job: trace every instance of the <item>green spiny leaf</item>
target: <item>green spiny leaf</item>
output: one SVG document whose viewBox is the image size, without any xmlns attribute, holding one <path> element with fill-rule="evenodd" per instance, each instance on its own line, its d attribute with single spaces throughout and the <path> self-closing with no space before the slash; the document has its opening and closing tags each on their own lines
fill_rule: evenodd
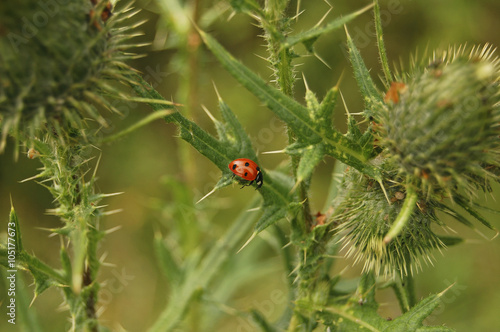
<svg viewBox="0 0 500 332">
<path fill-rule="evenodd" d="M 354 117 L 349 114 L 348 115 L 347 124 L 348 128 L 346 136 L 348 137 L 354 141 L 360 142 L 362 140 L 363 134 L 360 129 L 358 123 L 355 119 Z"/>
<path fill-rule="evenodd" d="M 390 328 L 384 331 L 392 332 L 403 331 L 427 331 L 427 328 L 432 328 L 423 325 L 423 321 L 438 307 L 441 302 L 441 298 L 444 294 L 449 288 L 448 289 L 438 294 L 434 294 L 422 300 L 418 303 L 406 313 L 390 322 Z M 442 331 L 452 331 L 454 330 L 444 327 L 435 327 L 438 328 L 442 328 Z M 429 329 L 429 331 L 435 331 L 434 326 L 433 329 Z"/>
<path fill-rule="evenodd" d="M 448 247 L 449 246 L 457 245 L 464 242 L 464 239 L 459 237 L 449 236 L 442 235 L 438 235 L 438 237 L 442 242 L 444 245 Z"/>
<path fill-rule="evenodd" d="M 23 328 L 27 331 L 34 332 L 41 332 L 44 330 L 40 327 L 42 326 L 36 311 L 31 309 L 31 303 L 29 302 L 28 287 L 25 281 L 21 276 L 17 276 L 16 283 L 22 284 L 16 287 L 16 299 L 17 305 L 16 305 L 18 313 L 21 319 Z"/>
<path fill-rule="evenodd" d="M 71 260 L 65 246 L 61 244 L 60 254 L 61 264 L 67 280 L 72 280 L 72 267 Z"/>
<path fill-rule="evenodd" d="M 309 178 L 316 167 L 323 159 L 324 155 L 323 144 L 316 144 L 318 145 L 309 146 L 304 153 L 301 158 L 297 169 L 297 173 L 296 177 L 298 182 L 304 181 Z"/>
<path fill-rule="evenodd" d="M 23 246 L 22 241 L 21 230 L 18 218 L 11 201 L 11 210 L 9 216 L 8 230 L 9 236 L 9 240 L 13 239 L 16 252 L 16 255 L 21 252 L 23 251 Z M 14 232 L 14 237 L 12 238 L 10 236 L 11 232 Z M 10 250 L 10 245 L 9 248 Z"/>
<path fill-rule="evenodd" d="M 489 228 L 489 229 L 496 230 L 494 226 L 491 225 L 480 213 L 475 210 L 467 200 L 466 198 L 460 195 L 455 195 L 454 198 L 455 202 L 471 215 L 479 221 L 485 226 Z"/>
<path fill-rule="evenodd" d="M 299 43 L 303 43 L 310 52 L 313 52 L 312 47 L 314 42 L 322 35 L 329 32 L 342 28 L 346 24 L 354 19 L 371 8 L 374 4 L 371 4 L 357 11 L 342 17 L 337 18 L 324 26 L 316 26 L 309 30 L 290 37 L 286 38 L 282 46 L 283 49 L 288 48 L 294 45 Z"/>
<path fill-rule="evenodd" d="M 299 135 L 311 141 L 319 141 L 320 137 L 315 132 L 306 108 L 277 89 L 266 84 L 264 80 L 238 61 L 221 46 L 214 38 L 202 31 L 199 33 L 207 46 L 218 59 L 223 66 L 244 86 L 258 98 L 284 121 Z"/>
<path fill-rule="evenodd" d="M 230 55 L 213 37 L 201 31 L 199 31 L 206 45 L 214 54 L 225 68 L 244 86 L 264 103 L 279 117 L 289 125 L 292 130 L 296 133 L 300 140 L 311 144 L 315 144 L 321 142 L 325 143 L 325 153 L 330 155 L 374 178 L 379 179 L 380 175 L 376 167 L 372 165 L 367 164 L 368 156 L 363 154 L 360 146 L 332 128 L 328 133 L 318 130 L 316 125 L 310 117 L 306 108 L 295 101 L 275 88 L 268 85 L 257 75 Z"/>
<path fill-rule="evenodd" d="M 307 109 L 308 109 L 310 113 L 314 114 L 318 112 L 319 107 L 319 103 L 315 93 L 306 86 L 306 90 L 305 99 L 307 105 Z"/>
<path fill-rule="evenodd" d="M 475 229 L 474 225 L 466 218 L 461 214 L 457 212 L 448 206 L 447 206 L 436 201 L 432 203 L 440 210 L 456 219 L 458 221 L 466 226 L 472 228 L 470 229 Z"/>
<path fill-rule="evenodd" d="M 380 8 L 378 0 L 374 0 L 374 14 L 375 24 L 377 39 L 377 43 L 379 52 L 379 56 L 384 74 L 387 85 L 388 84 L 393 81 L 391 71 L 389 65 L 385 46 L 383 38 L 382 22 L 381 19 Z"/>
<path fill-rule="evenodd" d="M 329 132 L 333 127 L 332 120 L 333 112 L 335 108 L 339 90 L 337 86 L 335 86 L 327 92 L 320 105 L 318 111 L 315 115 L 316 121 L 320 123 L 326 132 Z"/>
<path fill-rule="evenodd" d="M 177 123 L 181 131 L 181 137 L 189 143 L 202 154 L 210 160 L 225 174 L 218 183 L 215 189 L 231 183 L 231 174 L 227 166 L 231 161 L 242 156 L 239 151 L 225 143 L 218 140 L 206 132 L 195 123 L 187 119 L 179 113 L 174 113 L 165 117 L 165 121 Z M 264 178 L 264 185 L 259 191 L 263 197 L 266 204 L 277 204 L 280 206 L 286 206 L 290 200 L 287 189 L 282 186 L 283 181 L 273 181 L 273 175 L 267 176 L 263 168 L 262 171 Z M 138 75 L 135 78 L 138 84 L 132 86 L 141 97 L 156 99 L 164 99 L 154 89 Z M 236 124 L 237 121 L 228 108 L 223 110 L 228 122 L 232 124 L 234 130 L 239 132 L 241 125 Z M 242 144 L 249 144 L 244 134 L 239 133 Z M 161 104 L 150 103 L 151 107 L 155 110 L 161 110 Z"/>
<path fill-rule="evenodd" d="M 263 214 L 255 226 L 255 233 L 258 233 L 285 217 L 287 213 L 287 208 L 280 206 L 268 205 L 270 206 L 264 206 L 264 212 Z"/>
<path fill-rule="evenodd" d="M 253 160 L 258 163 L 257 157 L 253 149 L 251 141 L 249 137 L 246 133 L 243 127 L 227 104 L 220 98 L 219 103 L 220 110 L 223 118 L 227 124 L 231 129 L 236 139 L 239 154 Z"/>
<path fill-rule="evenodd" d="M 334 201 L 334 199 L 338 196 L 341 185 L 341 178 L 345 172 L 347 166 L 339 161 L 336 161 L 331 177 L 330 184 L 327 197 L 323 211 L 325 211 L 329 209 Z"/>
<path fill-rule="evenodd" d="M 41 272 L 37 269 L 31 269 L 31 267 L 30 266 L 30 271 L 34 279 L 35 287 L 34 297 L 36 298 L 37 297 L 46 290 L 52 286 L 60 286 L 52 279 L 46 274 Z"/>
<path fill-rule="evenodd" d="M 24 251 L 19 258 L 18 264 L 21 268 L 29 270 L 32 274 L 40 275 L 44 275 L 53 280 L 55 284 L 62 285 L 67 285 L 67 282 L 64 276 L 61 272 L 56 270 L 44 263 L 34 256 L 28 254 Z"/>
<path fill-rule="evenodd" d="M 359 51 L 353 41 L 346 28 L 347 42 L 350 58 L 350 60 L 354 70 L 354 75 L 364 99 L 366 109 L 364 112 L 366 118 L 373 116 L 377 119 L 379 118 L 379 110 L 383 105 L 383 100 L 375 84 L 370 76 L 370 74 L 363 60 Z"/>
<path fill-rule="evenodd" d="M 442 331 L 449 332 L 454 330 L 441 326 L 424 326 L 423 322 L 433 311 L 440 303 L 440 299 L 446 290 L 439 294 L 431 295 L 418 303 L 412 308 L 401 316 L 393 320 L 387 320 L 379 316 L 377 312 L 378 305 L 374 297 L 376 285 L 372 274 L 364 274 L 361 279 L 356 294 L 352 296 L 346 304 L 341 306 L 330 306 L 321 311 L 331 314 L 333 319 L 338 322 L 335 325 L 336 331 L 346 332 L 351 331 L 392 332 Z"/>
<path fill-rule="evenodd" d="M 229 162 L 239 157 L 236 149 L 218 140 L 198 126 L 197 124 L 187 119 L 179 113 L 177 112 L 164 117 L 166 121 L 176 123 L 180 129 L 181 133 L 181 138 L 189 143 L 202 154 L 214 163 L 218 168 L 224 172 L 227 172 L 227 166 Z M 138 84 L 132 86 L 139 95 L 144 98 L 156 99 L 163 100 L 163 97 L 138 75 L 134 77 Z M 161 104 L 149 103 L 152 108 L 156 111 L 162 110 Z"/>
</svg>

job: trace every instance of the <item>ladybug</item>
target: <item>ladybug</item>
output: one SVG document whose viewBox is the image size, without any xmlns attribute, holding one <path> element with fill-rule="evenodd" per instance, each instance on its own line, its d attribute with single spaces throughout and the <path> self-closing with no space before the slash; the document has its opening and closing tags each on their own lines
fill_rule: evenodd
<svg viewBox="0 0 500 332">
<path fill-rule="evenodd" d="M 258 190 L 263 184 L 263 176 L 258 165 L 253 161 L 249 159 L 244 158 L 240 158 L 232 161 L 228 166 L 231 171 L 236 175 L 250 182 L 242 187 L 249 186 L 255 181 Z"/>
</svg>

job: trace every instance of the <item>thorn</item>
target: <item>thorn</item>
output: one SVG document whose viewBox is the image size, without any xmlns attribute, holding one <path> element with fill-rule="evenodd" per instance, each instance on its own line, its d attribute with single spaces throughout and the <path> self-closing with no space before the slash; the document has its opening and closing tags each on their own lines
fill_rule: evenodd
<svg viewBox="0 0 500 332">
<path fill-rule="evenodd" d="M 339 93 L 341 97 L 346 113 L 349 118 L 351 115 L 348 110 L 348 108 L 342 93 L 339 89 Z"/>
<path fill-rule="evenodd" d="M 119 213 L 123 211 L 123 209 L 116 209 L 114 210 L 102 212 L 102 216 L 103 215 L 107 216 Z"/>
<path fill-rule="evenodd" d="M 293 20 L 294 18 L 297 22 L 299 16 L 305 12 L 305 10 L 300 11 L 300 12 L 298 11 L 299 7 L 297 9 L 296 15 L 291 18 Z"/>
<path fill-rule="evenodd" d="M 118 225 L 118 226 L 112 228 L 105 231 L 104 233 L 106 234 L 110 234 L 116 231 L 117 231 L 122 228 L 122 225 Z"/>
<path fill-rule="evenodd" d="M 444 290 L 442 292 L 438 293 L 438 297 L 441 297 L 450 289 L 457 283 L 455 282 L 449 286 Z"/>
<path fill-rule="evenodd" d="M 286 153 L 286 151 L 284 150 L 274 150 L 276 151 L 272 151 L 262 152 L 262 154 L 275 154 Z"/>
<path fill-rule="evenodd" d="M 267 62 L 269 62 L 269 59 L 265 58 L 265 57 L 258 54 L 254 53 L 254 57 L 255 56 Z M 273 69 L 272 67 L 268 67 L 268 68 Z"/>
<path fill-rule="evenodd" d="M 324 2 L 328 4 L 330 8 L 329 9 L 318 22 L 314 27 L 317 27 L 323 23 L 323 22 L 332 10 L 333 10 L 333 6 L 332 5 L 328 3 L 329 2 L 325 0 Z"/>
<path fill-rule="evenodd" d="M 296 22 L 298 21 L 298 16 L 299 18 L 300 12 L 301 0 L 298 0 L 297 3 L 296 14 L 294 18 L 295 18 Z"/>
<path fill-rule="evenodd" d="M 342 71 L 340 75 L 336 85 L 334 86 L 338 89 L 339 89 L 341 81 L 342 81 L 345 71 L 345 69 L 343 70 Z"/>
<path fill-rule="evenodd" d="M 214 88 L 215 91 L 219 101 L 223 100 L 222 99 L 219 93 L 215 83 L 216 82 L 212 81 Z"/>
<path fill-rule="evenodd" d="M 308 84 L 307 85 L 307 80 L 306 80 L 304 72 L 302 72 L 302 74 L 304 85 L 307 91 L 310 90 Z"/>
<path fill-rule="evenodd" d="M 234 10 L 229 16 L 227 19 L 228 23 L 236 14 L 236 13 Z"/>
<path fill-rule="evenodd" d="M 287 275 L 290 276 L 292 275 L 300 269 L 300 265 L 296 264 L 298 265 Z"/>
<path fill-rule="evenodd" d="M 390 200 L 383 184 L 381 180 L 377 180 L 377 181 L 379 184 L 380 185 L 385 197 L 389 204 L 390 205 L 392 204 Z"/>
<path fill-rule="evenodd" d="M 241 251 L 254 239 L 257 234 L 257 232 L 254 232 L 251 236 L 245 243 L 237 252 L 237 254 Z"/>
<path fill-rule="evenodd" d="M 201 105 L 202 108 L 211 120 L 215 123 L 219 122 L 218 121 L 210 112 L 204 105 Z"/>
<path fill-rule="evenodd" d="M 97 161 L 96 164 L 93 174 L 92 178 L 95 178 L 97 173 L 97 170 L 99 166 L 102 155 L 102 153 L 100 153 Z"/>
<path fill-rule="evenodd" d="M 332 69 L 330 65 L 315 52 L 314 51 L 313 55 L 328 68 L 331 70 Z"/>
<path fill-rule="evenodd" d="M 29 178 L 27 178 L 23 180 L 19 181 L 19 183 L 22 183 L 32 180 L 42 177 L 41 173 L 36 175 Z"/>
<path fill-rule="evenodd" d="M 34 296 L 32 300 L 29 305 L 29 308 L 31 308 L 31 306 L 32 306 L 34 302 L 37 297 L 37 296 L 35 293 Z"/>
<path fill-rule="evenodd" d="M 209 195 L 213 194 L 216 190 L 215 188 L 213 189 L 199 200 L 195 203 L 195 205 L 199 203 L 209 196 Z"/>
<path fill-rule="evenodd" d="M 347 26 L 348 25 L 344 24 L 344 28 L 346 33 L 347 38 L 350 39 L 351 39 L 350 35 L 348 31 Z"/>
</svg>

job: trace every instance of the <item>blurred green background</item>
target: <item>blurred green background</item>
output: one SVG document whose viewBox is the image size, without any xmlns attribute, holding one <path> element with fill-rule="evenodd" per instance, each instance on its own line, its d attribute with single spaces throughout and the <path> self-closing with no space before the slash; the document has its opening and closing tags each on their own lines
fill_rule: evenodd
<svg viewBox="0 0 500 332">
<path fill-rule="evenodd" d="M 143 331 L 152 324 L 168 299 L 168 287 L 156 263 L 152 243 L 155 231 L 176 235 L 174 225 L 182 223 L 197 230 L 187 251 L 204 248 L 221 236 L 256 192 L 250 189 L 240 190 L 237 186 L 225 188 L 191 211 L 197 218 L 193 220 L 178 220 L 179 191 L 173 188 L 183 188 L 184 200 L 196 201 L 211 190 L 220 177 L 220 171 L 178 138 L 176 127 L 159 121 L 103 148 L 98 173 L 98 191 L 125 193 L 106 200 L 110 210 L 119 209 L 123 211 L 103 219 L 104 228 L 123 227 L 102 240 L 100 251 L 113 266 L 102 267 L 99 279 L 104 282 L 100 297 L 101 321 L 113 330 Z M 500 331 L 500 240 L 489 241 L 472 231 L 452 222 L 454 230 L 467 239 L 466 243 L 437 254 L 434 267 L 427 267 L 415 278 L 419 297 L 442 291 L 453 283 L 457 283 L 444 298 L 444 305 L 429 318 L 429 325 L 445 324 L 460 331 Z M 424 50 L 446 49 L 449 45 L 500 44 L 500 2 L 496 0 L 468 1 L 464 0 L 414 1 L 380 1 L 388 56 L 396 63 L 408 64 L 411 55 L 422 54 Z M 10 208 L 10 195 L 21 221 L 24 246 L 42 260 L 53 266 L 59 266 L 59 239 L 40 229 L 60 226 L 60 221 L 44 212 L 52 206 L 52 198 L 47 190 L 33 182 L 18 182 L 34 175 L 40 163 L 22 156 L 14 163 L 12 140 L 0 158 L 0 220 L 5 224 Z M 194 105 L 189 115 L 203 128 L 214 133 L 212 122 L 200 107 L 204 105 L 217 117 L 217 100 L 212 81 L 251 136 L 259 153 L 283 148 L 286 138 L 283 125 L 251 95 L 220 67 L 214 58 L 202 47 L 199 54 L 198 94 L 187 101 Z M 351 113 L 362 111 L 362 102 L 344 51 L 345 32 L 340 30 L 321 37 L 316 46 L 317 54 L 330 65 L 331 70 L 313 56 L 298 59 L 296 92 L 298 100 L 303 101 L 302 72 L 311 89 L 321 98 L 344 72 L 341 89 Z M 278 253 L 267 243 L 265 234 L 249 246 L 255 258 L 255 279 L 238 287 L 226 303 L 230 307 L 245 311 L 255 306 L 271 319 L 279 317 L 285 305 L 286 287 Z M 265 78 L 271 78 L 267 63 L 256 55 L 266 56 L 259 30 L 247 16 L 239 14 L 229 20 L 228 10 L 207 29 L 236 57 Z M 138 50 L 146 55 L 132 64 L 166 97 L 178 101 L 180 83 L 186 73 L 178 62 L 178 49 L 158 47 L 158 43 Z M 347 26 L 375 79 L 380 73 L 372 15 L 369 11 Z M 68 328 L 66 312 L 57 309 L 62 301 L 58 290 L 50 289 L 37 298 L 33 306 L 47 331 L 62 331 Z M 317 212 L 324 206 L 334 160 L 326 159 L 313 178 L 311 201 L 313 211 Z M 137 0 L 135 6 L 143 9 L 138 16 L 148 21 L 142 27 L 144 41 L 152 41 L 164 24 L 155 1 Z M 322 0 L 302 0 L 303 13 L 294 28 L 297 32 L 313 26 L 330 7 Z M 232 315 L 227 307 L 215 306 L 220 319 L 213 329 L 219 331 L 253 331 L 253 326 L 246 318 Z M 116 132 L 139 120 L 150 112 L 146 106 L 124 105 L 124 118 L 111 118 L 112 128 L 109 133 Z M 333 9 L 326 21 L 366 6 L 370 1 L 331 1 Z M 378 292 L 381 316 L 395 318 L 400 313 L 391 291 Z M 269 170 L 288 160 L 284 155 L 259 155 L 261 166 Z M 336 271 L 349 267 L 343 274 L 347 277 L 359 275 L 359 267 L 351 267 L 352 262 L 340 259 Z M 337 107 L 336 117 L 338 128 L 345 129 L 344 108 Z M 220 2 L 200 0 L 198 4 L 202 13 Z M 202 331 L 193 314 L 187 319 L 194 322 L 181 330 Z M 3 314 L 0 323 L 1 331 L 22 331 L 7 324 Z M 484 197 L 487 205 L 494 208 L 498 205 L 492 196 Z M 488 215 L 494 225 L 499 227 L 498 216 Z M 495 235 L 485 229 L 480 229 L 488 239 Z M 299 45 L 297 52 L 305 55 L 305 50 Z M 295 2 L 292 2 L 291 12 L 295 13 Z M 25 280 L 30 284 L 30 278 L 26 273 Z"/>
</svg>

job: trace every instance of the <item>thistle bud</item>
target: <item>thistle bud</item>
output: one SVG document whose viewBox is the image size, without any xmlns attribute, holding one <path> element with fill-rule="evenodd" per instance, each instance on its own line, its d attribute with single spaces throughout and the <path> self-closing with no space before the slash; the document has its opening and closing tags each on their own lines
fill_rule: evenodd
<svg viewBox="0 0 500 332">
<path fill-rule="evenodd" d="M 347 249 L 346 257 L 352 257 L 355 263 L 363 263 L 363 272 L 372 271 L 378 275 L 390 276 L 413 274 L 422 268 L 422 262 L 431 263 L 433 259 L 432 252 L 436 249 L 442 249 L 444 245 L 439 238 L 431 229 L 431 225 L 438 223 L 433 206 L 421 200 L 417 201 L 417 205 L 402 231 L 390 243 L 384 243 L 384 238 L 396 219 L 401 210 L 405 196 L 405 188 L 403 184 L 397 182 L 397 178 L 390 178 L 397 172 L 390 172 L 392 165 L 385 164 L 381 167 L 389 171 L 384 186 L 387 194 L 378 183 L 351 167 L 346 171 L 340 192 L 342 193 L 336 200 L 333 222 L 338 224 L 336 231 L 342 236 L 341 241 Z"/>
<path fill-rule="evenodd" d="M 434 58 L 426 68 L 417 68 L 405 82 L 406 88 L 400 92 L 398 103 L 388 103 L 387 111 L 381 120 L 383 129 L 379 140 L 381 146 L 385 147 L 388 154 L 399 166 L 400 173 L 411 182 L 420 186 L 423 191 L 429 193 L 443 191 L 451 197 L 461 189 L 470 194 L 478 187 L 486 188 L 485 178 L 499 178 L 488 170 L 498 166 L 500 162 L 498 125 L 500 120 L 499 60 L 493 57 L 491 48 L 485 47 L 481 49 L 475 47 L 467 56 L 462 47 L 457 51 L 447 53 L 440 58 Z"/>
<path fill-rule="evenodd" d="M 41 134 L 49 134 L 55 136 L 63 144 L 84 136 L 83 131 L 93 126 L 107 126 L 102 110 L 116 110 L 103 96 L 118 95 L 111 81 L 122 81 L 126 78 L 128 67 L 120 62 L 130 56 L 123 54 L 121 45 L 126 39 L 130 28 L 116 29 L 116 23 L 132 15 L 121 13 L 111 14 L 111 5 L 106 1 L 81 0 L 66 2 L 21 0 L 16 2 L 8 1 L 0 1 L 0 130 L 1 134 L 0 151 L 4 148 L 6 138 L 9 134 L 31 147 L 33 139 Z"/>
</svg>

